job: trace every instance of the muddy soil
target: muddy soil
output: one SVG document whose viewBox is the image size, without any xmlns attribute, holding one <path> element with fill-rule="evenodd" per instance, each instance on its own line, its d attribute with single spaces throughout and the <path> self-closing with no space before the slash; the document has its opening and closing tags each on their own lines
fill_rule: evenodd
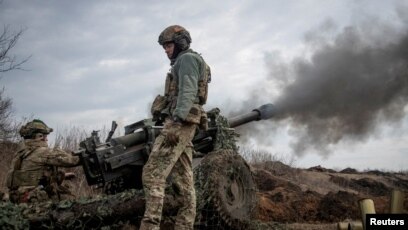
<svg viewBox="0 0 408 230">
<path fill-rule="evenodd" d="M 347 220 L 357 220 L 361 219 L 358 204 L 358 200 L 365 198 L 373 199 L 377 213 L 387 213 L 389 209 L 389 203 L 391 191 L 395 189 L 408 192 L 407 187 L 408 174 L 399 173 L 392 173 L 388 172 L 384 173 L 379 171 L 359 172 L 355 169 L 347 168 L 338 172 L 318 166 L 307 169 L 299 169 L 284 167 L 280 164 L 267 163 L 266 165 L 257 165 L 252 168 L 253 174 L 258 187 L 259 202 L 255 214 L 255 218 L 264 222 L 270 221 L 284 223 L 292 223 L 292 227 L 301 224 L 317 226 L 324 224 L 331 224 Z M 271 168 L 271 165 L 279 165 L 280 169 L 285 168 L 286 174 L 276 173 L 278 170 Z M 404 206 L 407 211 L 408 208 L 408 199 L 405 199 Z M 408 197 L 408 193 L 404 196 Z"/>
</svg>

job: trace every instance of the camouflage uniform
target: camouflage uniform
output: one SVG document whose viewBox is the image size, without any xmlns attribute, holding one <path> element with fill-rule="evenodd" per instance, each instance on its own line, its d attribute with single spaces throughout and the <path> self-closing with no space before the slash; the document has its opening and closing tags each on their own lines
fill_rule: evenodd
<svg viewBox="0 0 408 230">
<path fill-rule="evenodd" d="M 47 142 L 42 140 L 33 139 L 27 138 L 21 144 L 19 149 L 13 159 L 10 170 L 7 177 L 7 185 L 9 189 L 10 200 L 15 203 L 39 202 L 49 200 L 59 200 L 72 196 L 67 188 L 62 183 L 65 174 L 61 171 L 58 171 L 57 167 L 71 167 L 79 165 L 79 158 L 63 151 L 59 149 L 54 149 L 48 148 Z M 22 129 L 34 123 L 41 120 L 34 120 L 33 122 L 26 125 Z M 35 134 L 35 131 L 29 135 Z M 52 132 L 52 129 L 47 130 Z M 44 132 L 45 135 L 49 133 Z"/>
<path fill-rule="evenodd" d="M 192 163 L 193 147 L 192 140 L 195 134 L 197 127 L 203 127 L 207 124 L 206 115 L 202 107 L 206 100 L 207 86 L 209 75 L 209 68 L 200 55 L 190 49 L 188 45 L 191 41 L 188 32 L 183 28 L 179 26 L 171 26 L 164 31 L 159 38 L 159 44 L 164 45 L 163 34 L 168 32 L 178 35 L 181 35 L 177 32 L 187 32 L 188 37 L 187 46 L 185 41 L 181 41 L 181 45 L 170 36 L 172 42 L 182 50 L 180 51 L 172 62 L 172 67 L 171 71 L 167 76 L 165 87 L 165 96 L 158 96 L 152 106 L 152 113 L 154 116 L 158 114 L 167 116 L 163 130 L 156 139 L 151 153 L 147 162 L 143 169 L 142 179 L 146 196 L 146 208 L 140 229 L 159 229 L 162 213 L 166 182 L 167 177 L 171 174 L 171 176 L 176 198 L 181 204 L 175 220 L 175 229 L 193 229 L 196 211 L 196 200 L 193 180 Z M 176 143 L 170 143 L 168 139 L 170 134 L 175 135 L 177 139 Z"/>
</svg>

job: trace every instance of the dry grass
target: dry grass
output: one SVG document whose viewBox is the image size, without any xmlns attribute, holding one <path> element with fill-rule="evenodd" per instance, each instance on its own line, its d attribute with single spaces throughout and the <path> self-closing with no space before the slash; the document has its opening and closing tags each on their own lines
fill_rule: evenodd
<svg viewBox="0 0 408 230">
<path fill-rule="evenodd" d="M 257 149 L 250 148 L 246 147 L 240 147 L 239 152 L 248 163 L 253 164 L 258 164 L 266 162 L 276 162 L 278 161 L 283 163 L 289 166 L 294 167 L 295 163 L 295 158 L 292 156 L 273 154 L 268 151 Z"/>
<path fill-rule="evenodd" d="M 240 148 L 239 152 L 244 159 L 253 167 L 258 169 L 262 169 L 274 172 L 274 174 L 282 175 L 287 174 L 291 174 L 296 171 L 295 163 L 295 158 L 291 156 L 288 156 L 273 154 L 267 151 L 261 150 L 252 149 L 243 147 L 244 148 Z"/>
<path fill-rule="evenodd" d="M 90 132 L 89 132 L 77 127 L 73 126 L 72 127 L 59 130 L 56 131 L 56 137 L 54 143 L 50 144 L 55 148 L 60 148 L 68 152 L 72 152 L 78 149 L 81 141 L 90 136 Z M 64 170 L 67 172 L 73 172 L 76 176 L 75 178 L 65 182 L 65 184 L 69 186 L 71 190 L 76 197 L 87 197 L 94 196 L 99 194 L 103 191 L 94 187 L 88 186 L 85 175 L 81 166 L 77 167 Z M 105 127 L 99 132 L 101 135 L 101 140 L 105 137 L 107 132 Z"/>
<path fill-rule="evenodd" d="M 300 186 L 304 192 L 305 191 L 308 190 L 315 191 L 323 195 L 324 195 L 331 191 L 338 191 L 343 190 L 348 187 L 347 185 L 343 186 L 340 186 L 331 182 L 330 179 L 330 175 L 325 173 L 319 172 L 305 171 L 301 171 L 296 178 L 292 178 L 292 181 Z M 351 190 L 348 191 L 351 192 Z"/>
</svg>

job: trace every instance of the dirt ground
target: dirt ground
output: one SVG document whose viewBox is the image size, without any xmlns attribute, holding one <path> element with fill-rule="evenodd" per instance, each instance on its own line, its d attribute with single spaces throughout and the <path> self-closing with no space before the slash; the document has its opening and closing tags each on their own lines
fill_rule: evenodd
<svg viewBox="0 0 408 230">
<path fill-rule="evenodd" d="M 344 221 L 357 220 L 361 218 L 358 203 L 359 199 L 368 198 L 374 200 L 375 208 L 377 213 L 385 213 L 389 212 L 389 205 L 391 190 L 396 189 L 407 192 L 408 190 L 408 177 L 407 173 L 391 173 L 376 171 L 359 172 L 356 170 L 348 168 L 338 172 L 330 169 L 326 169 L 318 166 L 307 169 L 292 168 L 279 162 L 265 162 L 258 165 L 252 165 L 252 169 L 258 188 L 259 202 L 255 214 L 255 218 L 263 222 L 272 222 L 285 223 L 288 229 L 336 229 L 336 223 Z M 406 211 L 408 207 L 408 198 L 404 203 Z"/>
</svg>

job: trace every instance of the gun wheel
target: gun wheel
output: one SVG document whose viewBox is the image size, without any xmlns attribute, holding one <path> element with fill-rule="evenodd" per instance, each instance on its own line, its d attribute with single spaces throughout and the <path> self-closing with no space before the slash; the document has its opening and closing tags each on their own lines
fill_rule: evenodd
<svg viewBox="0 0 408 230">
<path fill-rule="evenodd" d="M 197 170 L 195 170 L 196 188 L 199 191 L 197 196 L 201 196 L 198 200 L 198 213 L 201 213 L 201 221 L 206 223 L 207 227 L 215 228 L 220 228 L 245 229 L 250 219 L 253 210 L 256 204 L 256 187 L 249 166 L 239 154 L 231 150 L 221 150 L 207 155 L 201 162 Z"/>
</svg>

